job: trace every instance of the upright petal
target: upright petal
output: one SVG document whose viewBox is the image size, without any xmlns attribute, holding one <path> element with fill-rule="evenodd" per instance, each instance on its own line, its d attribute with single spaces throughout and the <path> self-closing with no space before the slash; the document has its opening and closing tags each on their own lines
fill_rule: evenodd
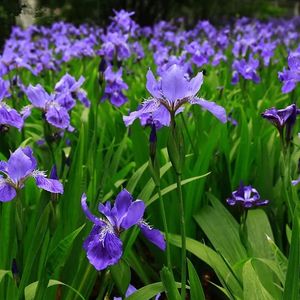
<svg viewBox="0 0 300 300">
<path fill-rule="evenodd" d="M 202 85 L 203 81 L 203 73 L 201 72 L 199 72 L 195 77 L 190 80 L 188 88 L 189 92 L 188 91 L 188 96 L 191 97 L 195 96 L 200 89 Z"/>
<path fill-rule="evenodd" d="M 162 74 L 161 85 L 162 91 L 165 98 L 172 103 L 176 102 L 175 101 L 175 100 L 182 99 L 188 96 L 189 94 L 188 87 L 189 89 L 189 84 L 187 80 L 184 76 L 184 72 L 183 71 L 178 65 L 174 64 L 164 73 Z"/>
<path fill-rule="evenodd" d="M 36 169 L 37 165 L 37 162 L 34 156 L 33 155 L 33 150 L 28 146 L 23 148 L 22 149 L 23 153 L 27 156 L 28 156 L 31 161 L 32 164 L 31 167 L 32 170 Z"/>
<path fill-rule="evenodd" d="M 150 94 L 154 97 L 158 99 L 162 97 L 161 92 L 159 88 L 159 84 L 156 80 L 151 70 L 148 70 L 146 77 L 147 78 L 146 87 Z"/>
<path fill-rule="evenodd" d="M 218 105 L 214 102 L 205 100 L 201 98 L 198 98 L 196 97 L 189 103 L 193 104 L 197 104 L 201 106 L 203 108 L 207 110 L 220 120 L 222 123 L 226 123 L 227 122 L 227 118 L 225 109 L 221 106 Z"/>
<path fill-rule="evenodd" d="M 30 158 L 23 152 L 22 148 L 18 148 L 14 153 L 12 153 L 7 163 L 7 170 L 8 176 L 12 179 L 14 183 L 18 183 L 19 181 L 20 180 L 24 178 L 28 175 L 33 171 L 32 166 L 32 162 Z"/>
<path fill-rule="evenodd" d="M 12 200 L 16 195 L 16 191 L 12 186 L 7 183 L 1 177 L 0 180 L 0 202 L 7 202 Z"/>
<path fill-rule="evenodd" d="M 128 210 L 132 203 L 133 198 L 131 194 L 125 189 L 123 189 L 117 196 L 115 202 L 115 204 L 113 210 L 112 210 L 115 215 L 117 220 L 121 223 L 125 215 L 127 214 Z"/>
<path fill-rule="evenodd" d="M 139 226 L 143 235 L 152 243 L 162 250 L 165 250 L 166 248 L 166 243 L 164 237 L 161 232 L 157 229 L 154 229 L 149 226 L 146 222 L 143 221 L 139 223 Z"/>
<path fill-rule="evenodd" d="M 51 97 L 40 84 L 35 85 L 37 86 L 32 86 L 31 83 L 25 91 L 26 94 L 29 100 L 32 104 L 34 106 L 38 108 L 45 109 L 46 103 L 51 100 Z"/>
<path fill-rule="evenodd" d="M 126 229 L 127 229 L 136 224 L 142 219 L 144 213 L 145 207 L 145 206 L 144 202 L 140 200 L 135 200 L 130 206 L 126 215 L 123 219 L 121 224 L 121 228 Z"/>
</svg>

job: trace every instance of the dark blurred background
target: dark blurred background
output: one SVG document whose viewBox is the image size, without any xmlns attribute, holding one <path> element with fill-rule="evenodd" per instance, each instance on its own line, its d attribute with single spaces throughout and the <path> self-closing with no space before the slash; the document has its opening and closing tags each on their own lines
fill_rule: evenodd
<svg viewBox="0 0 300 300">
<path fill-rule="evenodd" d="M 262 0 L 173 0 L 0 0 L 0 47 L 9 34 L 12 26 L 17 23 L 25 27 L 29 25 L 33 22 L 40 24 L 49 24 L 60 19 L 78 24 L 85 22 L 94 23 L 104 26 L 109 22 L 109 18 L 113 13 L 113 9 L 124 9 L 136 12 L 134 18 L 140 25 L 150 25 L 159 20 L 168 20 L 178 17 L 184 17 L 186 25 L 191 25 L 200 19 L 207 19 L 216 24 L 224 22 L 235 17 L 246 16 L 260 18 L 291 16 L 299 14 L 299 0 L 280 0 L 274 1 Z"/>
</svg>

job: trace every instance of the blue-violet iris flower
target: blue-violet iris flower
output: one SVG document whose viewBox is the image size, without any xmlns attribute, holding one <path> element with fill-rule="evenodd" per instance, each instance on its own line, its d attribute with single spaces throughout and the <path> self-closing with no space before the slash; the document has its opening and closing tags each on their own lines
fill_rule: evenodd
<svg viewBox="0 0 300 300">
<path fill-rule="evenodd" d="M 144 202 L 141 200 L 137 200 L 133 201 L 132 195 L 124 188 L 118 195 L 112 208 L 109 200 L 104 206 L 101 202 L 98 208 L 99 212 L 106 218 L 98 218 L 91 213 L 86 202 L 87 198 L 85 194 L 83 194 L 81 200 L 82 208 L 88 219 L 94 223 L 94 225 L 89 235 L 86 239 L 83 246 L 87 254 L 87 257 L 90 263 L 98 270 L 102 270 L 117 263 L 120 259 L 122 255 L 122 242 L 120 238 L 121 232 L 137 224 L 146 238 L 162 250 L 165 250 L 166 244 L 163 236 L 160 231 L 151 227 L 142 219 L 144 214 L 145 206 Z"/>
<path fill-rule="evenodd" d="M 13 152 L 7 162 L 4 161 L 0 161 L 0 172 L 4 175 L 0 175 L 0 202 L 4 202 L 11 201 L 17 195 L 17 191 L 23 188 L 25 182 L 29 177 L 33 177 L 38 187 L 52 193 L 63 193 L 63 186 L 58 180 L 52 179 L 47 178 L 44 171 L 37 170 L 37 162 L 33 155 L 32 149 L 30 147 L 20 148 Z"/>
<path fill-rule="evenodd" d="M 283 82 L 282 91 L 282 93 L 288 93 L 295 89 L 297 81 L 298 82 L 300 82 L 300 53 L 295 52 L 297 53 L 291 53 L 288 57 L 288 65 L 289 69 L 288 70 L 284 69 L 282 72 L 278 72 L 278 74 L 279 80 Z"/>
<path fill-rule="evenodd" d="M 207 110 L 217 117 L 221 122 L 225 123 L 227 120 L 225 109 L 213 102 L 205 100 L 196 96 L 203 82 L 203 75 L 200 71 L 195 77 L 190 80 L 187 79 L 183 70 L 180 66 L 174 64 L 163 73 L 160 80 L 156 80 L 151 70 L 148 71 L 146 87 L 152 97 L 144 102 L 139 110 L 131 112 L 129 116 L 124 116 L 123 119 L 126 126 L 131 125 L 135 119 L 141 118 L 147 115 L 152 116 L 153 121 L 159 121 L 164 126 L 169 126 L 171 121 L 171 116 L 183 111 L 183 106 L 185 103 L 196 104 Z"/>
</svg>

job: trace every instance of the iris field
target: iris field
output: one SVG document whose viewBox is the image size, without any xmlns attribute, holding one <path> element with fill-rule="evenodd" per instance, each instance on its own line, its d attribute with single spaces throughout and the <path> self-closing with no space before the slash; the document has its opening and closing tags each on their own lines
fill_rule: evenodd
<svg viewBox="0 0 300 300">
<path fill-rule="evenodd" d="M 185 28 L 181 19 L 158 23 L 151 27 L 140 27 L 134 20 L 134 13 L 118 11 L 111 18 L 111 23 L 105 28 L 85 24 L 78 26 L 63 22 L 55 23 L 48 27 L 34 25 L 26 29 L 14 27 L 0 56 L 0 299 L 127 299 L 131 300 L 162 299 L 236 299 L 255 300 L 274 299 L 299 300 L 300 240 L 300 209 L 298 196 L 300 145 L 297 123 L 300 74 L 300 19 L 272 19 L 268 21 L 241 18 L 222 26 L 214 26 L 207 21 L 200 21 L 192 28 Z"/>
</svg>

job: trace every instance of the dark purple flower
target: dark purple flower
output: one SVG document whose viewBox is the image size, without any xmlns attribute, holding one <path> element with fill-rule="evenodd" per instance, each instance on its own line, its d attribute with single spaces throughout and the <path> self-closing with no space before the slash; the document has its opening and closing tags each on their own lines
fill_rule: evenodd
<svg viewBox="0 0 300 300">
<path fill-rule="evenodd" d="M 105 100 L 105 99 L 109 99 L 112 104 L 118 107 L 119 107 L 124 104 L 128 100 L 123 93 L 123 90 L 127 90 L 128 88 L 127 84 L 123 81 L 122 76 L 122 68 L 121 68 L 116 72 L 113 71 L 111 66 L 108 66 L 104 73 L 104 76 L 106 83 L 104 94 L 102 99 Z"/>
<path fill-rule="evenodd" d="M 232 196 L 226 200 L 228 204 L 232 206 L 237 205 L 239 205 L 247 209 L 253 207 L 267 205 L 269 202 L 269 200 L 261 200 L 259 194 L 256 189 L 252 188 L 252 186 L 245 186 L 241 183 L 238 189 L 232 193 Z"/>
<path fill-rule="evenodd" d="M 276 108 L 272 108 L 268 109 L 263 113 L 262 112 L 262 117 L 266 119 L 272 123 L 278 130 L 281 136 L 284 134 L 284 128 L 285 130 L 285 134 L 286 140 L 288 143 L 291 139 L 291 137 L 292 129 L 295 123 L 297 116 L 300 112 L 299 108 L 298 110 L 295 104 L 293 104 L 288 106 L 284 109 L 281 109 L 277 110 Z"/>
<path fill-rule="evenodd" d="M 43 189 L 52 193 L 63 193 L 63 186 L 58 180 L 52 179 L 47 178 L 44 171 L 37 170 L 37 164 L 36 160 L 33 155 L 32 149 L 29 146 L 24 148 L 19 148 L 14 152 L 11 155 L 7 162 L 3 161 L 0 161 L 0 172 L 5 175 L 0 175 L 0 201 L 3 202 L 11 201 L 16 195 L 18 190 L 23 188 L 26 180 L 30 177 L 35 178 L 36 184 L 39 188 Z"/>
<path fill-rule="evenodd" d="M 83 194 L 81 200 L 82 208 L 88 219 L 94 223 L 92 230 L 84 243 L 83 247 L 87 253 L 87 257 L 91 264 L 98 270 L 103 270 L 109 266 L 117 263 L 120 259 L 122 255 L 122 242 L 119 237 L 122 231 L 126 230 L 135 225 L 140 227 L 142 232 L 149 241 L 153 243 L 161 249 L 165 250 L 166 245 L 163 237 L 159 230 L 151 228 L 142 218 L 144 214 L 145 206 L 144 202 L 140 200 L 133 201 L 132 195 L 124 188 L 118 195 L 112 208 L 110 202 L 108 202 L 104 205 L 100 203 L 98 208 L 99 212 L 106 218 L 99 218 L 93 215 L 88 208 L 86 201 L 87 199 L 85 194 Z"/>
<path fill-rule="evenodd" d="M 225 109 L 213 102 L 205 100 L 196 96 L 203 82 L 203 75 L 200 71 L 195 77 L 190 80 L 186 79 L 183 69 L 174 63 L 167 71 L 163 73 L 161 79 L 157 82 L 151 70 L 148 70 L 146 88 L 151 93 L 152 98 L 144 102 L 139 110 L 133 112 L 128 116 L 123 117 L 126 126 L 131 125 L 134 121 L 136 119 L 143 117 L 147 114 L 152 117 L 153 121 L 158 121 L 165 126 L 170 126 L 171 116 L 183 111 L 183 105 L 187 103 L 200 105 L 203 109 L 207 110 L 217 117 L 221 122 L 225 123 L 227 120 Z"/>
<path fill-rule="evenodd" d="M 288 57 L 288 64 L 289 70 L 284 69 L 283 72 L 279 72 L 278 75 L 279 79 L 283 82 L 282 91 L 282 93 L 288 93 L 295 89 L 297 81 L 298 82 L 300 82 L 300 53 L 295 52 L 297 53 L 291 53 Z"/>
</svg>

